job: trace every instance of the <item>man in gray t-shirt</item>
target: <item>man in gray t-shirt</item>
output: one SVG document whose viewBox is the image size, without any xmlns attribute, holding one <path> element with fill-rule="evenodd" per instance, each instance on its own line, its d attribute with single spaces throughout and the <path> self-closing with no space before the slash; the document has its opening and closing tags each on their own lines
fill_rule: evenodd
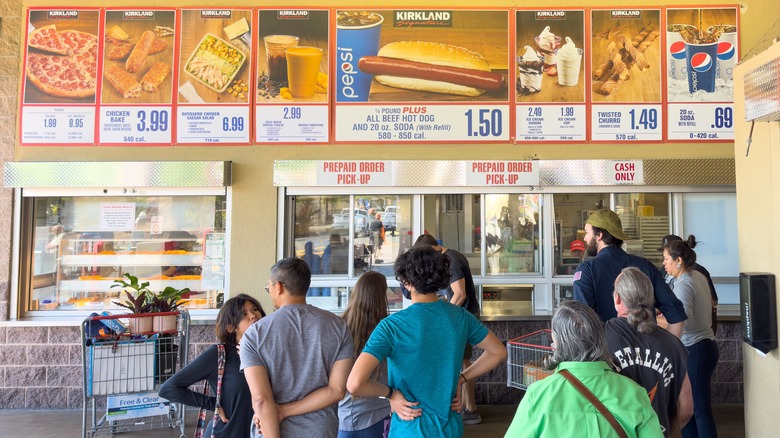
<svg viewBox="0 0 780 438">
<path fill-rule="evenodd" d="M 336 438 L 338 430 L 337 403 L 345 396 L 347 379 L 353 363 L 353 343 L 348 328 L 342 319 L 330 313 L 306 304 L 306 293 L 309 287 L 311 275 L 308 267 L 302 259 L 288 258 L 276 263 L 271 270 L 269 282 L 266 288 L 278 310 L 254 324 L 244 334 L 241 344 L 241 365 L 252 394 L 255 427 L 261 429 L 263 438 L 312 436 Z"/>
</svg>

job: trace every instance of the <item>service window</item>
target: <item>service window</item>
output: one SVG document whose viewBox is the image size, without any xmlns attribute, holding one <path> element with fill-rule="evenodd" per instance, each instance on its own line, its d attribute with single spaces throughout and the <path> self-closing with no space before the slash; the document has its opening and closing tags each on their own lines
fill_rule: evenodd
<svg viewBox="0 0 780 438">
<path fill-rule="evenodd" d="M 287 255 L 302 258 L 309 266 L 312 273 L 312 282 L 307 294 L 307 302 L 329 311 L 339 312 L 346 309 L 354 280 L 364 272 L 371 270 L 383 273 L 391 284 L 394 280 L 393 265 L 398 255 L 404 252 L 411 244 L 412 195 L 299 195 L 286 198 L 294 207 L 294 214 L 287 228 L 291 230 L 291 250 L 285 251 Z M 390 309 L 401 309 L 402 294 L 391 286 L 387 292 Z"/>
<path fill-rule="evenodd" d="M 225 239 L 226 195 L 187 196 L 45 196 L 24 198 L 22 223 L 32 223 L 29 234 L 22 236 L 23 248 L 22 266 L 23 306 L 25 311 L 83 311 L 124 310 L 113 303 L 127 299 L 114 281 L 130 274 L 149 284 L 149 289 L 156 293 L 168 286 L 191 291 L 184 296 L 186 308 L 217 308 L 223 299 L 226 260 Z"/>
<path fill-rule="evenodd" d="M 540 230 L 542 230 L 542 195 L 534 194 L 485 194 L 485 205 L 484 230 L 481 234 L 485 241 L 487 261 L 487 275 L 506 275 L 526 273 L 534 273 L 541 274 L 543 270 L 543 242 Z"/>
</svg>

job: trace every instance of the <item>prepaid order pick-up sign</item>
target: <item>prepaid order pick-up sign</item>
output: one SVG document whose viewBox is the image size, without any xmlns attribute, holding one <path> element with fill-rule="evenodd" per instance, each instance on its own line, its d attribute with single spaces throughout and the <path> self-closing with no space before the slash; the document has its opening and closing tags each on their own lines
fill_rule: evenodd
<svg viewBox="0 0 780 438">
<path fill-rule="evenodd" d="M 337 142 L 502 142 L 510 139 L 509 102 L 510 75 L 508 68 L 509 11 L 449 10 L 337 10 L 335 19 L 336 35 L 335 73 L 335 138 Z"/>
<path fill-rule="evenodd" d="M 475 161 L 466 163 L 468 167 L 466 173 L 468 186 L 534 186 L 539 184 L 539 168 L 538 163 L 531 161 Z"/>
<path fill-rule="evenodd" d="M 383 161 L 319 161 L 317 164 L 317 186 L 391 186 L 391 180 L 390 167 L 388 163 Z"/>
</svg>

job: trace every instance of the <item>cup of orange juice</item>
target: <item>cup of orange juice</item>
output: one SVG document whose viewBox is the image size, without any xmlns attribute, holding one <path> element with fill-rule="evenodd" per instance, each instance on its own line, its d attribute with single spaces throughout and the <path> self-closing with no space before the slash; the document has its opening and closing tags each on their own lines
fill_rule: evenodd
<svg viewBox="0 0 780 438">
<path fill-rule="evenodd" d="M 308 98 L 314 96 L 316 91 L 317 79 L 323 54 L 323 49 L 309 46 L 297 46 L 285 48 L 289 89 L 293 97 L 298 98 Z"/>
</svg>

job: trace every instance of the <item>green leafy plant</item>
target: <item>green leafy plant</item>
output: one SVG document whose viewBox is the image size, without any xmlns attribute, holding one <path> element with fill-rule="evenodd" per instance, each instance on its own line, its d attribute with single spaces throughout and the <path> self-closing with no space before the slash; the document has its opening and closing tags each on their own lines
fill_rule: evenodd
<svg viewBox="0 0 780 438">
<path fill-rule="evenodd" d="M 154 312 L 169 312 L 176 311 L 181 303 L 182 304 L 182 295 L 190 292 L 190 288 L 177 289 L 171 286 L 167 286 L 164 290 L 158 293 L 151 298 L 151 304 Z"/>
<path fill-rule="evenodd" d="M 124 274 L 128 281 L 120 280 L 115 280 L 111 288 L 117 287 L 121 287 L 126 294 L 128 298 L 125 302 L 114 301 L 113 303 L 129 310 L 133 313 L 149 313 L 153 310 L 151 299 L 153 294 L 148 287 L 150 283 L 146 282 L 140 283 L 138 278 L 128 273 Z M 130 292 L 135 290 L 135 294 Z"/>
</svg>

